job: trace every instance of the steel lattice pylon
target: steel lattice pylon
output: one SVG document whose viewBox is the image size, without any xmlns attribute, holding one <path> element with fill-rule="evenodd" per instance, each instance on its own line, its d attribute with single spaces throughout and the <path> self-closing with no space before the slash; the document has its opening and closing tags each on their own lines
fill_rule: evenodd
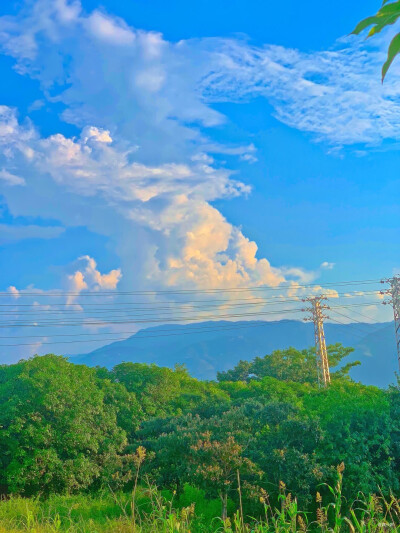
<svg viewBox="0 0 400 533">
<path fill-rule="evenodd" d="M 385 295 L 389 295 L 391 298 L 387 301 L 383 301 L 383 304 L 388 305 L 392 305 L 393 309 L 396 340 L 397 352 L 398 364 L 400 370 L 400 276 L 393 276 L 395 277 L 383 280 L 382 279 L 382 283 L 388 283 L 391 287 L 385 291 L 381 291 L 381 294 Z"/>
<path fill-rule="evenodd" d="M 326 387 L 331 383 L 330 374 L 329 362 L 324 333 L 323 321 L 327 316 L 323 314 L 323 309 L 330 309 L 327 305 L 320 304 L 322 300 L 327 300 L 327 298 L 323 296 L 316 296 L 302 300 L 311 303 L 311 307 L 302 310 L 311 312 L 311 317 L 305 318 L 304 321 L 312 321 L 314 324 L 315 344 L 317 361 L 318 377 L 319 384 Z"/>
</svg>

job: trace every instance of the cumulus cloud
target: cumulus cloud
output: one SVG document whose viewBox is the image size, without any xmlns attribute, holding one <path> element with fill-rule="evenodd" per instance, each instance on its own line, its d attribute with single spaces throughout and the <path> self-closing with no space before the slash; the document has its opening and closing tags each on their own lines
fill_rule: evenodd
<svg viewBox="0 0 400 533">
<path fill-rule="evenodd" d="M 272 267 L 267 259 L 256 257 L 257 245 L 250 241 L 209 202 L 249 193 L 250 187 L 232 177 L 231 172 L 215 165 L 210 153 L 224 153 L 255 163 L 256 146 L 217 146 L 203 135 L 201 127 L 219 125 L 226 119 L 206 102 L 201 83 L 212 69 L 220 66 L 223 41 L 195 41 L 172 43 L 165 41 L 159 33 L 136 30 L 120 19 L 99 11 L 85 14 L 78 2 L 39 0 L 18 15 L 0 19 L 4 51 L 15 58 L 20 71 L 39 79 L 50 103 L 56 101 L 64 104 L 63 118 L 83 128 L 79 138 L 68 138 L 58 133 L 42 139 L 29 122 L 19 123 L 14 111 L 4 107 L 1 116 L 0 140 L 7 147 L 5 164 L 11 165 L 31 184 L 26 189 L 37 198 L 36 210 L 41 210 L 42 216 L 54 217 L 66 225 L 81 224 L 113 238 L 122 257 L 124 280 L 159 285 L 194 285 L 201 288 L 212 286 L 277 285 L 286 279 L 282 269 Z M 32 202 L 28 205 L 23 195 L 5 191 L 6 198 L 14 213 L 31 215 Z M 62 194 L 62 207 L 49 206 L 42 201 L 38 192 L 44 186 L 56 197 Z M 301 269 L 288 273 L 297 279 Z M 139 243 L 132 242 L 133 234 Z"/>
<path fill-rule="evenodd" d="M 98 10 L 86 14 L 77 0 L 38 0 L 31 2 L 15 17 L 0 17 L 0 42 L 3 52 L 14 58 L 17 71 L 39 80 L 47 107 L 63 108 L 61 119 L 75 125 L 81 134 L 68 136 L 58 133 L 43 137 L 32 123 L 7 106 L 0 106 L 0 188 L 12 214 L 58 220 L 63 227 L 82 226 L 108 237 L 110 246 L 120 258 L 119 269 L 102 274 L 93 258 L 84 255 L 66 276 L 65 287 L 72 293 L 110 291 L 121 286 L 130 290 L 162 290 L 166 288 L 255 288 L 265 285 L 276 288 L 292 279 L 289 293 L 301 297 L 297 283 L 309 283 L 330 267 L 328 261 L 310 273 L 299 267 L 271 264 L 267 258 L 259 257 L 257 244 L 226 219 L 213 202 L 251 193 L 251 188 L 215 159 L 217 153 L 256 163 L 257 146 L 247 142 L 244 146 L 220 145 L 209 138 L 209 130 L 224 123 L 225 117 L 211 106 L 215 101 L 243 101 L 258 95 L 269 99 L 279 120 L 335 145 L 377 142 L 382 139 L 398 139 L 400 110 L 397 99 L 396 70 L 382 89 L 377 73 L 382 54 L 378 49 L 369 54 L 357 40 L 344 41 L 331 50 L 312 54 L 275 46 L 251 47 L 246 41 L 234 39 L 199 39 L 171 43 L 158 33 L 134 29 L 119 18 Z M 312 289 L 315 294 L 326 289 L 317 286 Z"/>
<path fill-rule="evenodd" d="M 102 130 L 98 128 L 91 126 L 92 127 L 87 127 L 83 129 L 81 137 L 86 144 L 88 140 L 93 140 L 99 142 L 107 143 L 111 143 L 112 139 L 110 135 L 110 131 L 106 130 Z"/>
<path fill-rule="evenodd" d="M 4 308 L 2 322 L 2 345 L 8 345 L 2 351 L 2 357 L 7 363 L 38 353 L 47 353 L 52 350 L 56 353 L 64 352 L 65 347 L 74 351 L 74 346 L 70 344 L 72 333 L 79 333 L 80 339 L 85 341 L 84 347 L 97 346 L 96 335 L 101 331 L 105 343 L 109 336 L 124 331 L 123 338 L 129 334 L 129 329 L 134 333 L 138 328 L 133 324 L 114 323 L 112 310 L 107 312 L 107 319 L 103 321 L 101 307 L 106 303 L 112 306 L 117 300 L 116 290 L 122 276 L 120 269 L 113 269 L 108 272 L 102 272 L 94 258 L 86 255 L 61 268 L 61 281 L 62 289 L 53 289 L 43 290 L 32 285 L 22 288 L 11 286 L 7 288 L 8 298 L 3 295 Z M 75 300 L 82 291 L 91 295 L 88 308 Z M 100 311 L 93 308 L 93 304 L 100 304 Z M 49 346 L 55 341 L 54 347 Z M 62 341 L 68 341 L 65 346 Z M 108 292 L 106 297 L 103 291 Z M 78 343 L 75 348 L 82 344 Z"/>
<path fill-rule="evenodd" d="M 306 297 L 315 295 L 316 296 L 324 296 L 329 299 L 334 298 L 339 298 L 339 294 L 337 290 L 329 288 L 324 287 L 320 285 L 316 284 L 307 287 L 303 287 L 291 281 L 291 284 L 287 292 L 288 296 L 295 298 L 299 300 Z"/>
<path fill-rule="evenodd" d="M 257 259 L 257 245 L 249 240 L 220 213 L 210 202 L 216 199 L 233 197 L 248 192 L 249 188 L 233 178 L 227 170 L 214 168 L 202 160 L 182 163 L 166 163 L 155 167 L 134 161 L 136 150 L 131 151 L 124 142 L 112 142 L 109 132 L 93 127 L 84 127 L 80 138 L 68 138 L 60 134 L 42 138 L 30 126 L 17 123 L 7 140 L 8 156 L 32 185 L 29 195 L 41 195 L 35 186 L 39 181 L 56 188 L 54 194 L 63 195 L 62 207 L 38 200 L 40 206 L 33 202 L 45 216 L 61 218 L 64 224 L 71 224 L 71 204 L 79 207 L 83 198 L 93 207 L 86 212 L 80 210 L 79 222 L 83 220 L 97 232 L 115 231 L 114 238 L 122 238 L 121 246 L 126 247 L 126 236 L 119 225 L 115 228 L 110 220 L 104 220 L 104 211 L 109 211 L 124 221 L 125 230 L 141 228 L 147 229 L 146 242 L 141 241 L 142 253 L 147 256 L 141 265 L 133 265 L 129 270 L 142 267 L 141 281 L 149 284 L 195 286 L 202 288 L 270 285 L 274 287 L 285 280 L 284 269 L 273 268 L 266 258 Z M 20 194 L 13 196 L 6 193 L 13 210 L 25 214 L 26 203 Z M 306 274 L 300 269 L 287 270 L 287 275 L 299 279 Z M 131 242 L 129 257 L 134 256 L 135 243 Z M 151 272 L 151 277 L 146 279 L 146 272 Z M 64 191 L 70 192 L 70 196 L 65 196 Z M 76 283 L 83 282 L 78 277 Z"/>
<path fill-rule="evenodd" d="M 9 286 L 7 290 L 13 297 L 13 298 L 18 299 L 20 296 L 20 291 L 14 286 Z"/>
<path fill-rule="evenodd" d="M 78 272 L 81 276 L 81 284 L 76 284 L 72 287 L 79 291 L 84 288 L 88 288 L 92 290 L 108 289 L 111 290 L 116 288 L 121 278 L 121 269 L 114 269 L 106 274 L 101 274 L 97 267 L 97 263 L 91 256 L 86 255 L 79 258 L 78 261 L 84 264 L 84 269 L 81 271 L 75 271 L 74 277 Z"/>
<path fill-rule="evenodd" d="M 68 305 L 74 302 L 79 293 L 85 290 L 94 291 L 98 291 L 102 289 L 107 290 L 115 290 L 122 276 L 121 269 L 114 269 L 105 274 L 101 274 L 97 267 L 97 263 L 92 257 L 85 255 L 78 259 L 79 266 L 81 270 L 77 269 L 74 273 L 68 276 L 67 281 L 67 288 L 70 293 L 67 298 L 67 303 Z"/>
<path fill-rule="evenodd" d="M 85 20 L 85 25 L 88 31 L 96 38 L 112 45 L 132 45 L 135 40 L 135 35 L 124 22 L 121 18 L 112 18 L 103 14 L 99 11 L 95 11 Z"/>
</svg>

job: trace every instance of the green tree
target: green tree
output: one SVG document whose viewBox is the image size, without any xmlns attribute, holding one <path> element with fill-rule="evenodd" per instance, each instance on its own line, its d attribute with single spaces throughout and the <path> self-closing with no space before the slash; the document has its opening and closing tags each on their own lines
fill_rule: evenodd
<svg viewBox="0 0 400 533">
<path fill-rule="evenodd" d="M 217 377 L 220 382 L 225 381 L 248 381 L 252 379 L 261 379 L 268 376 L 285 381 L 290 381 L 304 383 L 318 383 L 316 351 L 315 348 L 300 350 L 291 347 L 284 350 L 275 350 L 270 354 L 263 357 L 257 357 L 251 362 L 240 361 L 238 365 L 232 370 L 218 373 Z M 338 343 L 333 345 L 329 345 L 327 348 L 330 367 L 334 369 L 349 355 L 355 350 L 345 347 Z M 351 368 L 361 363 L 358 362 L 352 362 L 331 373 L 332 378 L 343 378 L 347 376 Z"/>
<path fill-rule="evenodd" d="M 249 456 L 260 468 L 264 473 L 264 481 L 268 482 L 267 488 L 270 495 L 277 502 L 279 495 L 278 489 L 281 482 L 284 482 L 290 492 L 296 496 L 303 505 L 311 502 L 317 486 L 323 481 L 323 477 L 326 470 L 316 452 L 324 437 L 317 418 L 311 413 L 306 413 L 303 409 L 285 401 L 275 402 L 267 403 L 256 415 L 262 428 L 255 433 L 255 438 L 251 443 L 248 452 Z"/>
<path fill-rule="evenodd" d="M 228 496 L 232 491 L 238 470 L 244 477 L 244 481 L 251 482 L 260 471 L 244 452 L 252 438 L 257 425 L 257 418 L 252 418 L 257 409 L 256 404 L 247 404 L 240 407 L 227 408 L 223 405 L 216 407 L 210 416 L 188 415 L 166 419 L 154 419 L 144 422 L 138 434 L 139 441 L 134 444 L 133 448 L 140 444 L 156 454 L 149 471 L 153 474 L 158 485 L 176 488 L 179 492 L 185 483 L 189 483 L 205 490 L 208 497 L 220 497 L 222 506 L 222 516 L 226 515 Z"/>
<path fill-rule="evenodd" d="M 388 391 L 389 407 L 389 414 L 391 422 L 391 429 L 390 433 L 391 445 L 391 455 L 393 459 L 393 468 L 395 472 L 400 472 L 400 381 L 398 376 L 396 386 L 391 386 Z"/>
<path fill-rule="evenodd" d="M 113 400 L 111 390 L 97 378 L 95 369 L 71 364 L 63 356 L 47 355 L 0 368 L 0 469 L 1 483 L 10 492 L 28 495 L 56 492 L 70 492 L 88 488 L 101 480 L 102 474 L 123 450 L 126 444 L 126 434 L 118 425 L 117 421 L 119 408 L 117 404 L 124 394 L 119 390 Z"/>
<path fill-rule="evenodd" d="M 226 396 L 215 384 L 199 381 L 189 375 L 185 367 L 177 365 L 174 370 L 154 365 L 127 362 L 115 366 L 109 375 L 112 380 L 125 386 L 128 391 L 134 393 L 140 401 L 141 409 L 146 417 L 161 417 L 181 414 L 202 403 L 206 402 L 212 405 L 219 402 Z"/>
<path fill-rule="evenodd" d="M 247 381 L 253 377 L 252 374 L 253 363 L 249 361 L 240 360 L 238 364 L 232 369 L 225 371 L 217 372 L 217 378 L 219 382 L 226 381 Z"/>
<path fill-rule="evenodd" d="M 226 521 L 228 508 L 228 497 L 234 487 L 238 489 L 238 476 L 243 475 L 254 475 L 261 474 L 254 463 L 248 458 L 243 456 L 243 447 L 237 443 L 234 437 L 230 435 L 222 441 L 213 439 L 210 430 L 200 435 L 198 440 L 190 448 L 190 463 L 192 467 L 192 477 L 200 482 L 200 486 L 204 486 L 210 494 L 216 491 L 221 501 L 221 518 Z"/>
<path fill-rule="evenodd" d="M 396 394 L 391 397 L 387 392 L 374 387 L 348 382 L 332 383 L 328 390 L 317 391 L 305 396 L 303 401 L 304 409 L 319 421 L 323 436 L 316 450 L 320 463 L 326 466 L 325 478 L 327 482 L 335 480 L 335 467 L 343 461 L 346 468 L 343 487 L 345 496 L 352 497 L 358 491 L 368 494 L 382 490 L 387 492 L 391 488 L 396 491 L 399 485 L 393 453 L 398 433 L 399 417 Z"/>
</svg>

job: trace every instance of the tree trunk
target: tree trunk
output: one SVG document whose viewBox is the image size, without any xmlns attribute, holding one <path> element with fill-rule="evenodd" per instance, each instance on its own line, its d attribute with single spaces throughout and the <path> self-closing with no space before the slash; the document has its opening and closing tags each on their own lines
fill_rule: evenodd
<svg viewBox="0 0 400 533">
<path fill-rule="evenodd" d="M 222 492 L 221 491 L 220 496 L 222 507 L 221 516 L 223 521 L 225 521 L 227 518 L 227 510 L 228 496 L 227 492 Z"/>
</svg>

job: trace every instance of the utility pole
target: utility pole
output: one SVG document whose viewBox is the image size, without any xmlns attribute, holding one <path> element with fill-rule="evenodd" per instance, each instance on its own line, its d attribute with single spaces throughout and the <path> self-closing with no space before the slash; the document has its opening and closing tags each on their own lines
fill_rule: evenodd
<svg viewBox="0 0 400 533">
<path fill-rule="evenodd" d="M 317 362 L 318 378 L 319 385 L 321 386 L 327 387 L 331 382 L 328 356 L 326 346 L 323 323 L 323 320 L 330 317 L 323 314 L 323 310 L 330 308 L 320 302 L 328 299 L 324 296 L 317 296 L 313 297 L 310 297 L 303 300 L 305 302 L 310 302 L 311 307 L 302 310 L 302 311 L 311 313 L 311 316 L 304 319 L 304 321 L 312 321 L 314 325 L 315 342 Z"/>
<path fill-rule="evenodd" d="M 383 295 L 390 295 L 390 300 L 385 301 L 381 302 L 385 305 L 392 305 L 393 309 L 396 340 L 398 362 L 400 370 L 400 276 L 395 276 L 392 278 L 386 279 L 381 281 L 381 283 L 388 283 L 391 288 L 384 291 L 379 291 Z"/>
</svg>

